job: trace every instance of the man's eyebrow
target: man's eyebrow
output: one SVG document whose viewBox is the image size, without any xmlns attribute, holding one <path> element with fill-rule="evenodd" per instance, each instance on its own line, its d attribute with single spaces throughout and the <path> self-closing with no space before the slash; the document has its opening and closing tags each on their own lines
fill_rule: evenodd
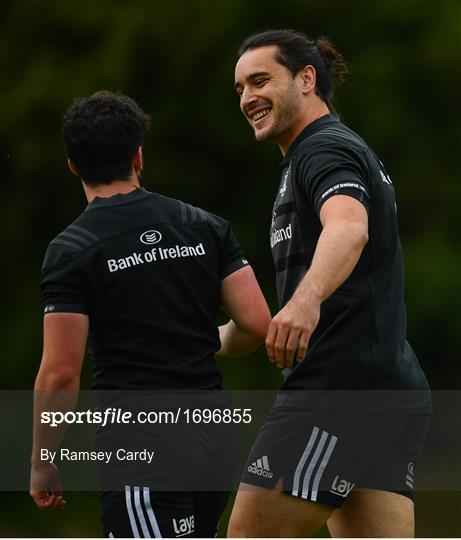
<svg viewBox="0 0 461 540">
<path fill-rule="evenodd" d="M 251 74 L 247 77 L 247 80 L 252 81 L 259 77 L 265 76 L 269 76 L 269 72 L 261 71 L 260 72 L 256 72 Z M 235 88 L 237 88 L 241 86 L 241 83 L 238 81 L 237 80 L 234 84 Z"/>
</svg>

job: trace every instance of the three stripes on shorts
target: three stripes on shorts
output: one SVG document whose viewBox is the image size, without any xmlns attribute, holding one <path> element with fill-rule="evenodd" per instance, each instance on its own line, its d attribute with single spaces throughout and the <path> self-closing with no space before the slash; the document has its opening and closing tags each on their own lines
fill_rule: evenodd
<svg viewBox="0 0 461 540">
<path fill-rule="evenodd" d="M 315 425 L 294 473 L 292 495 L 313 501 L 317 501 L 318 490 L 323 475 L 338 440 L 337 436 L 331 435 L 325 431 L 321 432 Z M 125 493 L 126 505 L 133 536 L 135 538 L 158 538 L 162 537 L 155 514 L 150 501 L 150 492 L 148 487 L 125 486 Z M 258 463 L 259 467 L 269 468 L 268 463 Z M 267 462 L 267 455 L 261 459 Z"/>
<path fill-rule="evenodd" d="M 338 438 L 323 431 L 319 437 L 319 428 L 315 426 L 312 431 L 309 440 L 299 461 L 294 474 L 293 483 L 292 495 L 313 501 L 317 501 L 318 491 L 321 479 L 337 442 Z"/>
<path fill-rule="evenodd" d="M 134 538 L 162 538 L 156 517 L 150 501 L 150 492 L 148 487 L 141 488 L 137 486 L 125 486 L 125 495 L 126 503 L 130 524 Z"/>
</svg>

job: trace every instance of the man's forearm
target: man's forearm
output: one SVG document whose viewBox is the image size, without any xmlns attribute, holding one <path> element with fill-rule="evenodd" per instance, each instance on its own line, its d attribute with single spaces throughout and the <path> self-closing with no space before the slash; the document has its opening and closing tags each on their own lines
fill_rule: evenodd
<svg viewBox="0 0 461 540">
<path fill-rule="evenodd" d="M 271 322 L 266 340 L 266 348 L 269 359 L 280 367 L 290 367 L 295 357 L 298 362 L 305 360 L 310 337 L 319 323 L 321 303 L 326 299 L 348 278 L 358 261 L 368 238 L 366 221 L 359 221 L 338 219 L 325 224 L 319 239 L 311 265 L 292 297 Z"/>
<path fill-rule="evenodd" d="M 34 391 L 34 411 L 33 444 L 31 460 L 33 464 L 38 465 L 42 463 L 41 454 L 42 448 L 53 452 L 58 448 L 62 440 L 67 429 L 67 425 L 63 423 L 55 427 L 42 423 L 42 412 L 49 411 L 58 411 L 65 412 L 74 410 L 78 399 L 80 381 L 78 377 L 67 378 L 39 373 L 36 380 Z"/>
<path fill-rule="evenodd" d="M 357 263 L 368 239 L 367 233 L 362 224 L 338 221 L 324 227 L 319 238 L 311 266 L 293 295 L 293 300 L 299 302 L 317 301 L 322 302 L 330 296 L 351 274 Z"/>
<path fill-rule="evenodd" d="M 218 356 L 222 356 L 233 357 L 242 356 L 251 352 L 258 348 L 263 342 L 266 334 L 262 331 L 258 333 L 254 331 L 249 331 L 237 326 L 233 320 L 230 320 L 227 324 L 219 326 L 219 336 L 220 334 L 221 347 L 216 354 Z"/>
</svg>

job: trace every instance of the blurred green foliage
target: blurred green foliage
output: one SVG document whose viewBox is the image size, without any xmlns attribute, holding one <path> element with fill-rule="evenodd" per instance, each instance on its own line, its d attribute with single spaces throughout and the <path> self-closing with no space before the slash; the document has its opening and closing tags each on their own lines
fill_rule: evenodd
<svg viewBox="0 0 461 540">
<path fill-rule="evenodd" d="M 152 0 L 73 2 L 66 0 L 4 0 L 0 8 L 0 168 L 2 180 L 1 230 L 3 320 L 0 329 L 3 356 L 0 368 L 3 388 L 32 388 L 40 358 L 41 336 L 40 264 L 48 242 L 82 211 L 86 203 L 79 182 L 67 172 L 65 150 L 60 136 L 62 114 L 74 98 L 105 88 L 130 94 L 153 116 L 152 126 L 145 141 L 145 180 L 148 188 L 201 206 L 230 219 L 275 312 L 274 283 L 267 236 L 273 198 L 277 188 L 279 152 L 275 145 L 258 145 L 240 113 L 232 81 L 238 43 L 250 33 L 273 27 L 294 27 L 314 36 L 327 34 L 344 54 L 353 74 L 337 92 L 336 105 L 345 122 L 367 140 L 383 160 L 397 188 L 402 242 L 406 258 L 409 337 L 434 388 L 460 388 L 461 269 L 459 157 L 461 153 L 461 3 L 457 0 L 347 0 L 264 0 L 171 0 L 167 2 Z M 247 359 L 220 362 L 228 385 L 237 388 L 270 388 L 279 384 L 279 375 L 260 352 Z M 94 535 L 98 532 L 84 508 L 61 529 L 51 517 L 37 517 L 6 534 Z M 419 528 L 419 535 L 434 535 L 438 532 L 429 526 Z M 88 371 L 83 380 L 89 385 Z"/>
</svg>

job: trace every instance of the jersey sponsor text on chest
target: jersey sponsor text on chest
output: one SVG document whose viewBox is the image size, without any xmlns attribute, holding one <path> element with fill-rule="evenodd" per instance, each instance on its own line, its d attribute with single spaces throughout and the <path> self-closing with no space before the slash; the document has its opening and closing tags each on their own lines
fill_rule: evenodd
<svg viewBox="0 0 461 540">
<path fill-rule="evenodd" d="M 274 229 L 271 233 L 270 238 L 270 243 L 272 249 L 276 244 L 277 244 L 282 241 L 287 240 L 292 238 L 292 229 L 291 222 L 287 227 L 278 229 Z"/>
<path fill-rule="evenodd" d="M 202 242 L 195 246 L 181 246 L 177 245 L 168 248 L 156 247 L 148 251 L 142 253 L 134 252 L 130 255 L 126 257 L 115 259 L 109 259 L 106 261 L 110 272 L 114 272 L 126 269 L 146 263 L 152 263 L 171 259 L 191 257 L 202 256 L 207 254 Z"/>
</svg>

